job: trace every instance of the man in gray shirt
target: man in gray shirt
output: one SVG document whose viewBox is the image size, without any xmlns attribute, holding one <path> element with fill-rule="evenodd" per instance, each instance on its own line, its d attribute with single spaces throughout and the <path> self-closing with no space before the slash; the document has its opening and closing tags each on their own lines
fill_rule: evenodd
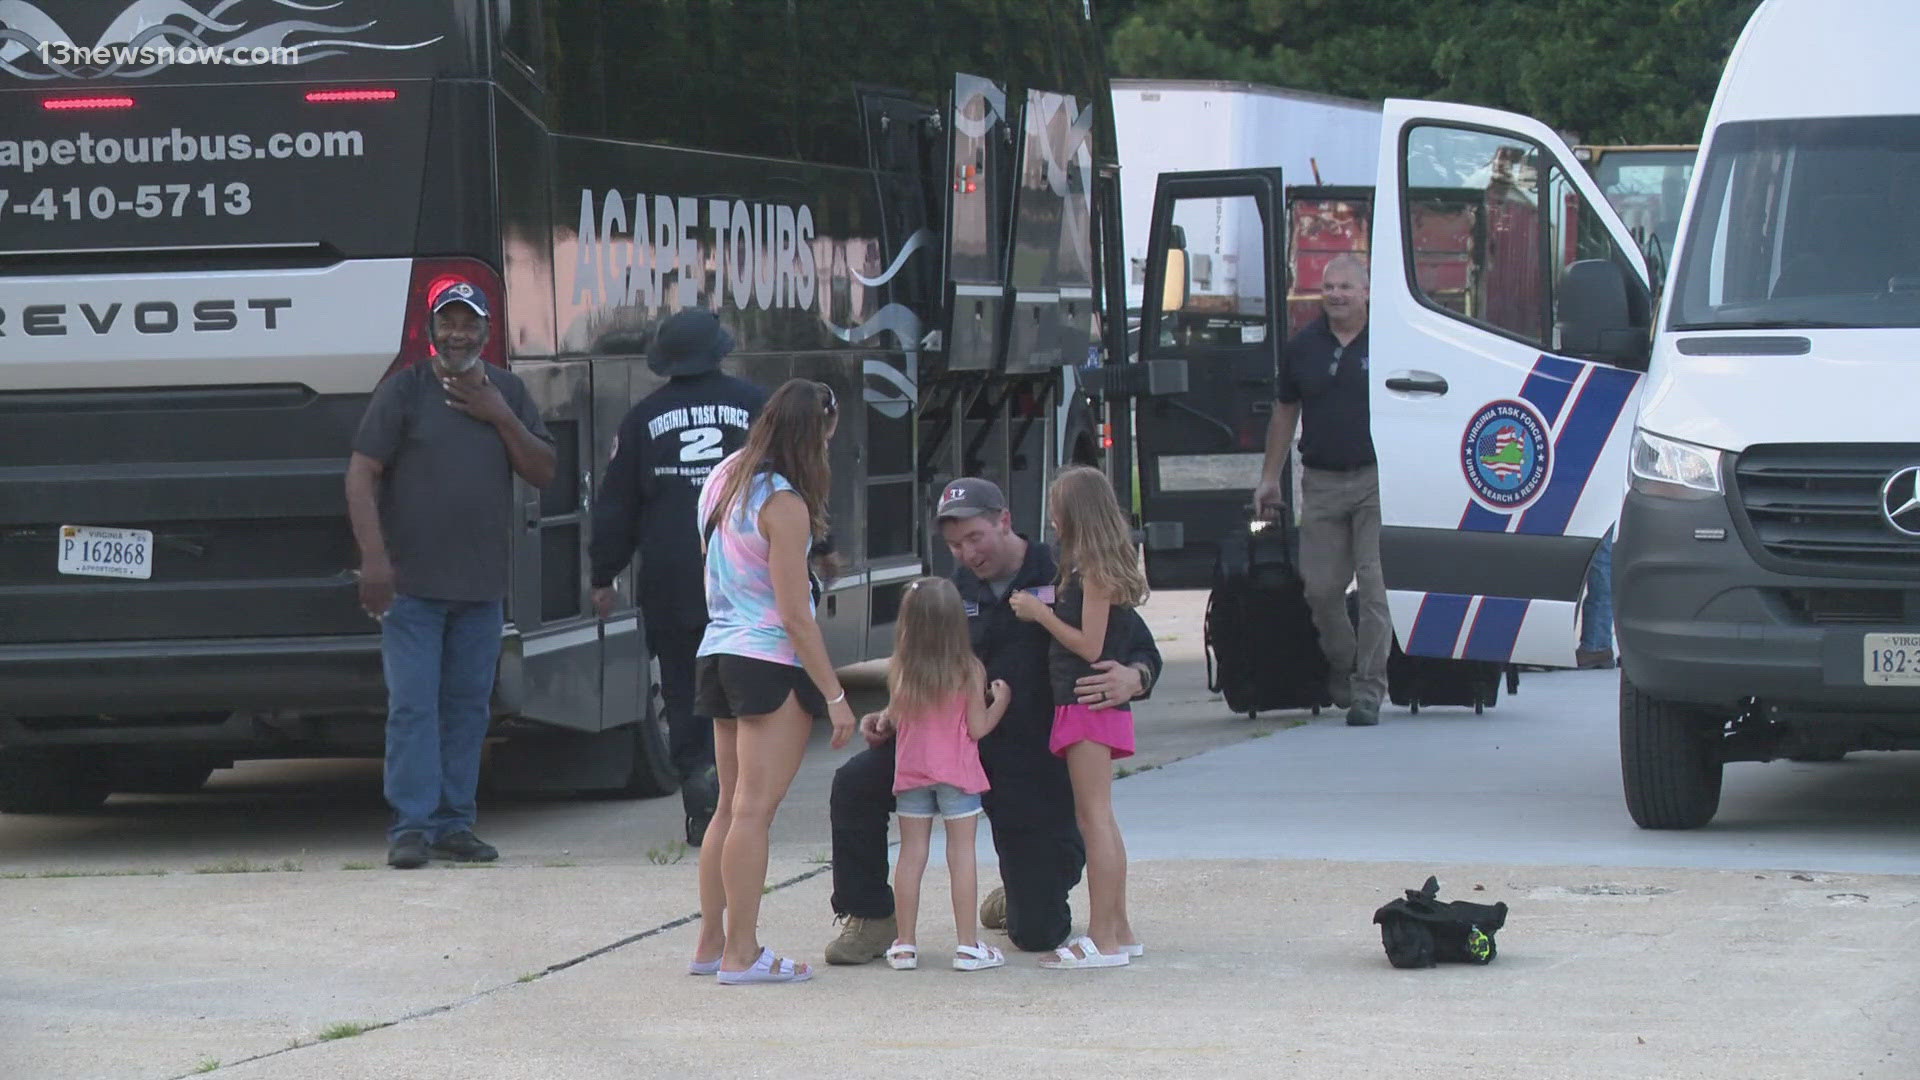
<svg viewBox="0 0 1920 1080">
<path fill-rule="evenodd" d="M 523 383 L 503 367 L 481 362 L 489 334 L 489 299 L 471 282 L 457 281 L 441 286 L 429 299 L 434 358 L 391 375 L 375 392 L 353 443 L 346 484 L 350 518 L 361 555 L 359 590 L 362 606 L 382 624 L 382 652 L 389 707 L 386 729 L 385 795 L 393 811 L 388 862 L 396 868 L 419 868 L 433 855 L 463 861 L 492 861 L 499 853 L 472 833 L 480 762 L 498 656 L 508 573 L 513 476 L 543 487 L 555 473 L 553 444 Z"/>
</svg>

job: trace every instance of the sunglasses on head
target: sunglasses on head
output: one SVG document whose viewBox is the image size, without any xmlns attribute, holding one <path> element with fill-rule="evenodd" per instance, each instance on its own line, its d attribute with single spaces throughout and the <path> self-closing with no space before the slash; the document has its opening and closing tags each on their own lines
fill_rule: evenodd
<svg viewBox="0 0 1920 1080">
<path fill-rule="evenodd" d="M 823 382 L 816 382 L 823 400 L 825 414 L 832 415 L 837 414 L 837 398 L 831 386 Z"/>
</svg>

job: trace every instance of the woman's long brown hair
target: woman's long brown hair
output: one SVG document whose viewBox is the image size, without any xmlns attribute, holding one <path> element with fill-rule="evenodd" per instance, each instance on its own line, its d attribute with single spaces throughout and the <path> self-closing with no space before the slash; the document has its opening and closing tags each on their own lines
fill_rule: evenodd
<svg viewBox="0 0 1920 1080">
<path fill-rule="evenodd" d="M 1063 586 L 1075 573 L 1081 576 L 1083 585 L 1104 593 L 1113 605 L 1133 607 L 1145 602 L 1149 591 L 1133 542 L 1130 524 L 1119 506 L 1110 483 L 1101 471 L 1087 466 L 1075 466 L 1061 471 L 1048 492 L 1060 546 L 1059 581 Z"/>
<path fill-rule="evenodd" d="M 804 501 L 808 510 L 812 536 L 817 540 L 826 535 L 831 481 L 826 432 L 837 416 L 837 400 L 830 386 L 807 379 L 791 379 L 776 390 L 750 428 L 734 467 L 728 471 L 703 532 L 711 532 L 726 515 L 737 512 L 756 476 L 769 471 L 785 477 Z"/>
<path fill-rule="evenodd" d="M 915 580 L 907 589 L 898 610 L 896 636 L 887 679 L 890 698 L 887 712 L 896 723 L 908 722 L 941 707 L 962 691 L 974 692 L 980 666 L 973 653 L 964 604 L 954 584 L 945 578 L 925 577 Z"/>
</svg>

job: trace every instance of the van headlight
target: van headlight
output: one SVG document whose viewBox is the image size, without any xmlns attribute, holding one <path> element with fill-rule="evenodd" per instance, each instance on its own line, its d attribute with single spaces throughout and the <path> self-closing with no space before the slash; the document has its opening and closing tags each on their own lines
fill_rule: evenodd
<svg viewBox="0 0 1920 1080">
<path fill-rule="evenodd" d="M 1720 494 L 1722 490 L 1720 478 L 1721 451 L 1662 437 L 1636 428 L 1630 455 L 1631 485 L 1636 492 L 1674 498 L 1697 499 Z"/>
</svg>

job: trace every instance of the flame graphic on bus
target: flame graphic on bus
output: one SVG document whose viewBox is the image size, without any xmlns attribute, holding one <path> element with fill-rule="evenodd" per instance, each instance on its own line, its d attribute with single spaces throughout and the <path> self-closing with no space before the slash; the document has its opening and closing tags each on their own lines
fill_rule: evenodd
<svg viewBox="0 0 1920 1080">
<path fill-rule="evenodd" d="M 442 37 L 407 43 L 382 43 L 345 37 L 375 28 L 377 19 L 344 26 L 283 17 L 275 21 L 261 21 L 269 16 L 284 16 L 290 11 L 321 14 L 342 7 L 345 0 L 308 4 L 295 0 L 222 0 L 204 13 L 186 0 L 135 0 L 116 17 L 95 43 L 78 42 L 44 11 L 28 0 L 0 0 L 0 70 L 28 80 L 144 77 L 170 65 L 161 61 L 139 65 L 142 48 L 166 46 L 176 49 L 295 49 L 293 63 L 304 64 L 359 49 L 405 51 L 431 46 Z M 48 45 L 114 49 L 115 59 L 105 66 L 68 66 L 52 59 L 42 48 Z"/>
</svg>

